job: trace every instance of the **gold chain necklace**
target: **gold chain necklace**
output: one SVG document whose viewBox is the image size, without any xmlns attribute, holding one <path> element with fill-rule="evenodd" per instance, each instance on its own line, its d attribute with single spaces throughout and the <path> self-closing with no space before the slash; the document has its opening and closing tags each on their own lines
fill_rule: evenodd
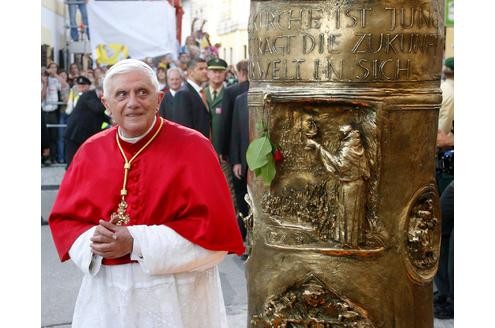
<svg viewBox="0 0 495 328">
<path fill-rule="evenodd" d="M 113 212 L 111 215 L 110 222 L 117 225 L 128 224 L 130 220 L 130 216 L 126 212 L 127 206 L 128 206 L 125 200 L 125 196 L 127 195 L 127 191 L 126 187 L 128 174 L 131 168 L 131 164 L 134 159 L 153 141 L 160 131 L 163 124 L 163 120 L 160 116 L 160 125 L 157 130 L 154 134 L 135 154 L 130 160 L 128 160 L 122 147 L 119 138 L 117 130 L 116 137 L 116 141 L 119 149 L 125 161 L 124 166 L 124 177 L 123 186 L 119 194 L 122 196 L 120 203 L 119 203 L 117 212 Z"/>
</svg>

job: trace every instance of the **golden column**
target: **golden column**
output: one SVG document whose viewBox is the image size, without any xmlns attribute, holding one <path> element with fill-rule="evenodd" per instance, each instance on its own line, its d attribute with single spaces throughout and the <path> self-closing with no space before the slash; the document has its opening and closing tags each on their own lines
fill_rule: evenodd
<svg viewBox="0 0 495 328">
<path fill-rule="evenodd" d="M 251 254 L 246 263 L 248 286 L 248 327 L 433 327 L 432 280 L 437 268 L 440 237 L 439 201 L 434 178 L 434 161 L 438 111 L 441 102 L 440 77 L 443 55 L 443 0 L 353 0 L 303 1 L 252 0 L 249 22 L 250 86 L 248 99 L 251 141 L 265 135 L 284 157 L 276 165 L 276 175 L 269 185 L 250 171 L 248 189 L 253 215 L 247 219 Z"/>
</svg>

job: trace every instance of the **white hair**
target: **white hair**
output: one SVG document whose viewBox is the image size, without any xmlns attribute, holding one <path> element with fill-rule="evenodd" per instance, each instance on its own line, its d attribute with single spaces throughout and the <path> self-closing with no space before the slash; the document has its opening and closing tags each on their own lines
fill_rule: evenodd
<svg viewBox="0 0 495 328">
<path fill-rule="evenodd" d="M 109 89 L 110 83 L 114 76 L 120 74 L 136 70 L 141 71 L 146 74 L 150 81 L 154 86 L 157 92 L 159 89 L 159 83 L 155 73 L 151 67 L 142 61 L 135 59 L 126 59 L 118 62 L 114 65 L 107 71 L 103 80 L 103 93 L 105 98 L 109 98 Z"/>
<path fill-rule="evenodd" d="M 169 73 L 174 71 L 178 73 L 181 79 L 185 78 L 184 77 L 184 75 L 182 69 L 178 67 L 172 67 L 167 70 L 167 77 Z"/>
</svg>

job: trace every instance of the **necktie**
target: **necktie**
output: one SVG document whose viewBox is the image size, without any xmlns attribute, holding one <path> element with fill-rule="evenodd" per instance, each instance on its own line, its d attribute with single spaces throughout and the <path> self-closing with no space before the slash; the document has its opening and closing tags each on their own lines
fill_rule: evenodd
<svg viewBox="0 0 495 328">
<path fill-rule="evenodd" d="M 213 92 L 213 100 L 214 102 L 217 96 L 217 92 L 215 89 Z"/>
<path fill-rule="evenodd" d="M 208 111 L 209 111 L 208 102 L 207 104 L 206 95 L 204 89 L 201 89 L 200 91 L 200 95 L 203 102 L 207 110 Z"/>
</svg>

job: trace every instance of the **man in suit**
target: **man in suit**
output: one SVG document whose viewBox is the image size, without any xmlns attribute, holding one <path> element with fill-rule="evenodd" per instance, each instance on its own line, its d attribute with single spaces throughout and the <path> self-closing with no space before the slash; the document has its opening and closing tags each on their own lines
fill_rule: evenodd
<svg viewBox="0 0 495 328">
<path fill-rule="evenodd" d="M 228 160 L 229 150 L 230 152 L 231 130 L 235 98 L 249 89 L 248 70 L 248 60 L 241 60 L 236 66 L 239 83 L 225 89 L 222 102 L 222 112 L 223 110 L 220 137 L 219 144 L 220 142 L 220 153 L 225 160 Z"/>
<path fill-rule="evenodd" d="M 207 105 L 205 93 L 202 84 L 208 81 L 207 63 L 204 59 L 196 58 L 189 61 L 187 72 L 187 79 L 182 88 L 175 94 L 173 105 L 173 121 L 198 131 L 208 138 L 210 138 L 211 132 L 211 116 L 210 111 Z"/>
<path fill-rule="evenodd" d="M 89 138 L 95 134 L 101 131 L 104 126 L 110 124 L 110 119 L 105 112 L 105 108 L 100 99 L 103 94 L 102 90 L 102 86 L 97 86 L 96 89 L 85 92 L 80 96 L 74 109 L 68 120 L 67 127 L 64 134 L 66 155 L 67 167 L 68 168 L 79 147 Z"/>
<path fill-rule="evenodd" d="M 177 92 L 181 88 L 183 80 L 182 71 L 179 67 L 173 67 L 167 70 L 167 81 L 168 91 L 164 95 L 162 102 L 161 101 L 159 112 L 162 117 L 169 120 L 173 120 L 172 114 L 173 112 L 173 103 L 174 97 Z"/>
<path fill-rule="evenodd" d="M 238 223 L 244 241 L 246 237 L 246 229 L 242 219 L 248 215 L 249 209 L 244 197 L 247 192 L 247 168 L 246 153 L 249 143 L 249 117 L 247 97 L 248 92 L 244 92 L 236 98 L 234 105 L 231 134 L 229 157 L 234 177 L 233 182 L 236 200 L 240 214 L 238 217 Z"/>
</svg>

